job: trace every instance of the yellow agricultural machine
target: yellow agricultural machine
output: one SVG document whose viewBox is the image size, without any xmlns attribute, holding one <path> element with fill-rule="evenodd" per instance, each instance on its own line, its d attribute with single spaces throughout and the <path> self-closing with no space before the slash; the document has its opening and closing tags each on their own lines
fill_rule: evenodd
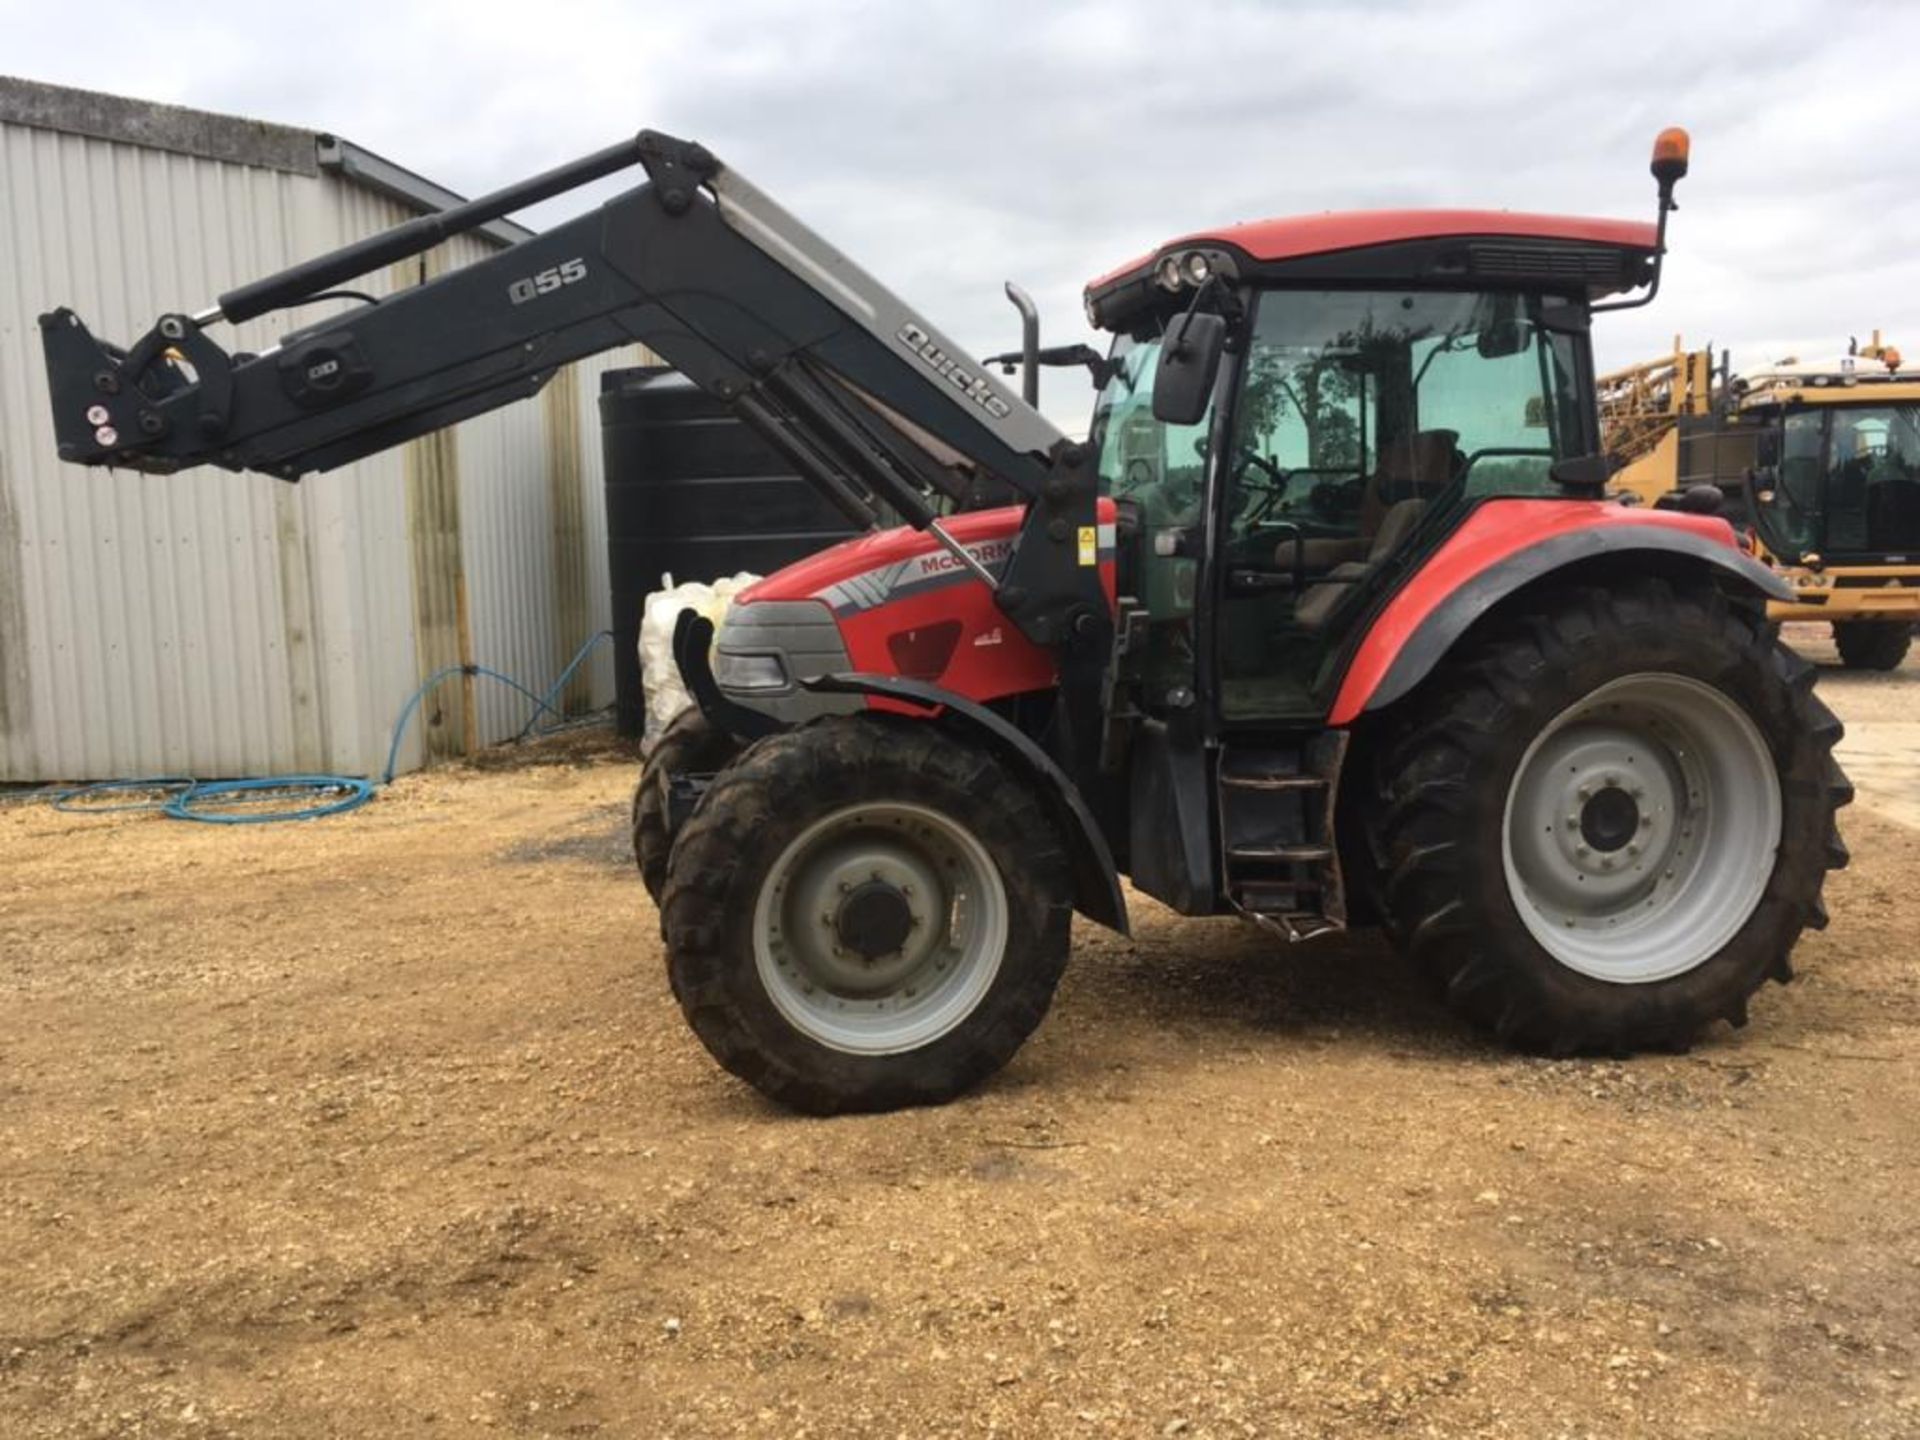
<svg viewBox="0 0 1920 1440">
<path fill-rule="evenodd" d="M 1724 355 L 1716 365 L 1711 349 L 1688 350 L 1677 336 L 1672 354 L 1603 375 L 1597 385 L 1607 453 L 1620 468 L 1610 483 L 1650 505 L 1723 513 L 1792 587 L 1794 600 L 1769 602 L 1769 616 L 1780 621 L 1828 621 L 1843 664 L 1851 668 L 1891 670 L 1904 660 L 1920 610 L 1920 368 L 1904 366 L 1900 352 L 1875 333 L 1836 359 L 1808 362 L 1789 357 L 1748 375 L 1732 375 Z"/>
</svg>

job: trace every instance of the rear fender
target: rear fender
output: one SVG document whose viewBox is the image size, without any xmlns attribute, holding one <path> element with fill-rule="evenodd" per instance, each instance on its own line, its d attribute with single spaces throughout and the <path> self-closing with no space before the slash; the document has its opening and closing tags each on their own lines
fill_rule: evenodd
<svg viewBox="0 0 1920 1440">
<path fill-rule="evenodd" d="M 1115 863 L 1099 825 L 1069 776 L 1029 737 L 995 711 L 931 683 L 875 674 L 838 674 L 800 681 L 804 688 L 830 693 L 856 693 L 896 703 L 961 737 L 987 749 L 1029 781 L 1052 815 L 1069 855 L 1073 875 L 1075 908 L 1092 920 L 1122 934 L 1131 934 L 1129 921 Z"/>
<path fill-rule="evenodd" d="M 1775 572 L 1737 547 L 1730 528 L 1722 519 L 1635 509 L 1601 502 L 1512 500 L 1486 502 L 1414 573 L 1375 620 L 1350 663 L 1327 723 L 1344 726 L 1405 696 L 1419 684 L 1474 623 L 1524 587 L 1561 572 L 1610 562 L 1630 569 L 1646 560 L 1670 568 L 1676 563 L 1694 566 L 1727 588 L 1759 601 L 1792 599 L 1792 591 Z"/>
</svg>

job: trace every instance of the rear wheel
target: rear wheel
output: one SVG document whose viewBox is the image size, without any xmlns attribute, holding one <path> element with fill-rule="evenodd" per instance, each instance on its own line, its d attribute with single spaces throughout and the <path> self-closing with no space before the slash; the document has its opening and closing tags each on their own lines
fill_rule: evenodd
<svg viewBox="0 0 1920 1440">
<path fill-rule="evenodd" d="M 1043 1018 L 1065 964 L 1069 942 L 1071 873 L 1053 827 L 1030 792 L 989 756 L 958 743 L 924 722 L 838 716 L 762 740 L 715 779 L 674 844 L 662 905 L 672 987 L 693 1029 L 722 1065 L 779 1102 L 814 1113 L 887 1109 L 949 1100 L 1002 1067 Z"/>
<path fill-rule="evenodd" d="M 1847 861 L 1832 815 L 1852 794 L 1830 753 L 1842 727 L 1812 693 L 1813 668 L 1779 645 L 1759 614 L 1732 606 L 1715 591 L 1643 580 L 1609 590 L 1562 590 L 1471 644 L 1422 693 L 1387 756 L 1375 847 L 1385 863 L 1389 928 L 1459 1010 L 1518 1046 L 1555 1053 L 1682 1047 L 1716 1018 L 1744 1024 L 1749 996 L 1768 978 L 1790 978 L 1789 953 L 1803 927 L 1825 925 L 1820 896 L 1825 871 Z"/>
<path fill-rule="evenodd" d="M 715 729 L 697 707 L 689 707 L 666 726 L 646 758 L 632 801 L 631 830 L 635 859 L 647 890 L 657 904 L 660 900 L 674 835 L 668 799 L 669 781 L 674 775 L 718 773 L 740 749 L 732 738 Z"/>
<path fill-rule="evenodd" d="M 1889 671 L 1898 668 L 1908 652 L 1911 638 L 1911 626 L 1906 620 L 1896 622 L 1874 621 L 1835 621 L 1832 628 L 1839 657 L 1845 668 Z"/>
</svg>

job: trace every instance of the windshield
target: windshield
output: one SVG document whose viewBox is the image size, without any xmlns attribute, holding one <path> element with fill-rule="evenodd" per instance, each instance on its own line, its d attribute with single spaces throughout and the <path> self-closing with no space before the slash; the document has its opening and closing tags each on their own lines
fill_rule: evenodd
<svg viewBox="0 0 1920 1440">
<path fill-rule="evenodd" d="M 1153 417 L 1151 399 L 1161 344 L 1159 339 L 1136 340 L 1122 336 L 1109 356 L 1110 373 L 1095 406 L 1090 435 L 1098 450 L 1102 489 L 1116 498 L 1135 501 L 1160 524 L 1193 524 L 1199 520 L 1204 478 L 1207 419 L 1190 426 L 1167 425 Z"/>
<path fill-rule="evenodd" d="M 1150 710 L 1168 694 L 1193 683 L 1194 647 L 1191 624 L 1196 602 L 1198 563 L 1194 549 L 1168 542 L 1200 533 L 1204 513 L 1206 458 L 1211 413 L 1193 426 L 1168 425 L 1154 418 L 1150 401 L 1161 349 L 1159 338 L 1138 340 L 1122 336 L 1109 354 L 1110 373 L 1096 404 L 1089 437 L 1098 450 L 1101 487 L 1129 509 L 1143 541 L 1138 568 L 1127 577 L 1150 620 L 1145 653 L 1139 659 Z"/>
<path fill-rule="evenodd" d="M 1920 405 L 1809 407 L 1786 412 L 1771 446 L 1771 484 L 1762 483 L 1754 494 L 1756 518 L 1767 547 L 1783 559 L 1795 560 L 1812 551 L 1834 556 L 1876 556 L 1920 550 Z"/>
</svg>

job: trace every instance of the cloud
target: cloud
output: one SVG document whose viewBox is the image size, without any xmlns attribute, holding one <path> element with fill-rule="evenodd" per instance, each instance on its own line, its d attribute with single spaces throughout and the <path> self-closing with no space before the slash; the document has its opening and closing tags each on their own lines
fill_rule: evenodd
<svg viewBox="0 0 1920 1440">
<path fill-rule="evenodd" d="M 1835 350 L 1876 324 L 1920 349 L 1920 146 L 1911 145 L 1901 64 L 1920 49 L 1920 7 L 1866 0 L 1840 12 L 1814 3 L 1567 6 L 1497 0 L 1453 4 L 1345 3 L 972 4 L 751 3 L 335 4 L 325 12 L 268 6 L 188 15 L 120 2 L 73 10 L 5 0 L 0 15 L 11 72 L 337 131 L 467 193 L 494 187 L 646 125 L 702 139 L 979 353 L 1009 347 L 1017 328 L 999 282 L 1017 278 L 1040 300 L 1049 341 L 1086 339 L 1078 301 L 1083 281 L 1173 235 L 1236 219 L 1323 209 L 1446 204 L 1651 216 L 1646 148 L 1661 125 L 1684 122 L 1695 132 L 1695 173 L 1683 186 L 1664 291 L 1654 306 L 1607 319 L 1595 331 L 1602 367 L 1663 350 L 1675 333 L 1733 348 L 1737 362 Z M 1047 409 L 1071 425 L 1087 406 L 1078 376 L 1057 375 L 1046 389 Z M 537 223 L 572 213 L 564 200 L 533 213 Z"/>
</svg>

